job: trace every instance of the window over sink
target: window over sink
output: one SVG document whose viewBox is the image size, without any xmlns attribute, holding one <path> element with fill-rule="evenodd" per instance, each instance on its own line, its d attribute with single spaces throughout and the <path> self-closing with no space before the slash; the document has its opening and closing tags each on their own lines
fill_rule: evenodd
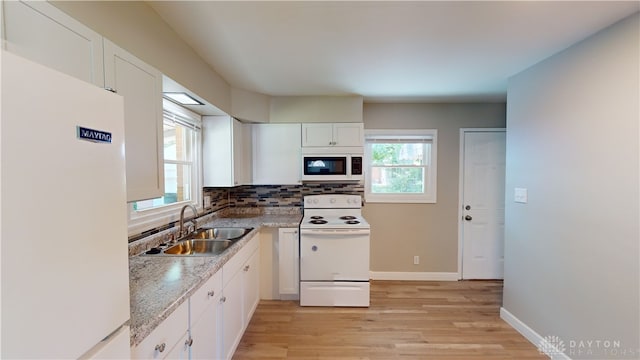
<svg viewBox="0 0 640 360">
<path fill-rule="evenodd" d="M 133 228 L 146 228 L 175 220 L 171 217 L 185 204 L 192 204 L 199 206 L 201 202 L 201 195 L 199 190 L 201 185 L 201 116 L 191 111 L 165 99 L 163 103 L 164 160 L 165 192 L 162 197 L 134 202 L 130 204 L 129 227 L 131 232 Z"/>
<path fill-rule="evenodd" d="M 436 197 L 437 130 L 430 129 L 422 130 L 415 130 L 365 130 L 365 159 L 367 166 L 365 185 L 365 197 L 368 202 L 410 203 L 436 203 Z"/>
</svg>

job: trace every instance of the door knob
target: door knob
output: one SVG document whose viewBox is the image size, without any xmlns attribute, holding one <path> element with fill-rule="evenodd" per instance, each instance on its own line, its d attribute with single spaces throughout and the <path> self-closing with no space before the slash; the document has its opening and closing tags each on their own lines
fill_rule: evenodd
<svg viewBox="0 0 640 360">
<path fill-rule="evenodd" d="M 467 215 L 463 218 L 467 221 L 471 221 L 472 219 L 473 218 L 469 215 Z"/>
</svg>

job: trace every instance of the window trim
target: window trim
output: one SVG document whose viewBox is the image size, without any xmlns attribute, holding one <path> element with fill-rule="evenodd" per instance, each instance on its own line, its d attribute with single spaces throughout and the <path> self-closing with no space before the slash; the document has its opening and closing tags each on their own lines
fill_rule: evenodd
<svg viewBox="0 0 640 360">
<path fill-rule="evenodd" d="M 195 205 L 199 213 L 203 211 L 202 194 L 202 129 L 201 115 L 198 114 L 171 102 L 163 99 L 163 114 L 168 110 L 177 115 L 173 120 L 183 126 L 189 127 L 195 130 L 196 134 L 193 167 L 195 175 L 193 178 L 194 198 L 190 201 L 183 201 L 143 210 L 137 211 L 133 209 L 133 202 L 128 203 L 128 236 L 135 235 L 147 230 L 168 224 L 179 220 L 179 215 L 181 208 L 185 205 Z M 179 163 L 182 161 L 176 160 L 165 160 L 163 155 L 163 170 L 166 163 Z M 163 115 L 163 122 L 167 118 Z"/>
<path fill-rule="evenodd" d="M 365 129 L 365 163 L 366 167 L 365 176 L 365 200 L 370 203 L 437 203 L 437 129 Z M 419 194 L 375 194 L 371 192 L 371 187 L 372 183 L 370 178 L 372 171 L 371 156 L 371 139 L 384 139 L 386 138 L 397 142 L 403 139 L 420 139 L 431 144 L 430 149 L 430 155 L 427 163 L 425 158 L 426 167 L 425 182 L 426 192 Z"/>
</svg>

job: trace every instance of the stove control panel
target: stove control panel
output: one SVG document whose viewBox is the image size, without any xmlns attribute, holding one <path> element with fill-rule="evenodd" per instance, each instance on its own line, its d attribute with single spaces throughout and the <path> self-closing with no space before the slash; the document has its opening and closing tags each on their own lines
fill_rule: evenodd
<svg viewBox="0 0 640 360">
<path fill-rule="evenodd" d="M 362 199 L 360 195 L 338 194 L 324 194 L 320 195 L 310 195 L 304 197 L 304 208 L 316 208 L 320 209 L 325 208 L 348 208 L 357 209 L 361 208 L 362 203 Z"/>
</svg>

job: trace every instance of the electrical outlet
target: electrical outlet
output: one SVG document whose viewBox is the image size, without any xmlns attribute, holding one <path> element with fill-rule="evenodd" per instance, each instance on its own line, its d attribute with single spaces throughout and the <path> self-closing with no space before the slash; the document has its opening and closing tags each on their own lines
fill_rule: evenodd
<svg viewBox="0 0 640 360">
<path fill-rule="evenodd" d="M 204 199 L 204 208 L 208 208 L 207 209 L 211 207 L 211 196 L 205 196 Z"/>
<path fill-rule="evenodd" d="M 413 261 L 414 265 L 418 265 L 420 261 L 419 256 L 414 256 L 414 257 Z"/>
<path fill-rule="evenodd" d="M 527 203 L 528 201 L 528 193 L 527 188 L 515 188 L 514 191 L 514 202 L 519 203 Z"/>
</svg>

